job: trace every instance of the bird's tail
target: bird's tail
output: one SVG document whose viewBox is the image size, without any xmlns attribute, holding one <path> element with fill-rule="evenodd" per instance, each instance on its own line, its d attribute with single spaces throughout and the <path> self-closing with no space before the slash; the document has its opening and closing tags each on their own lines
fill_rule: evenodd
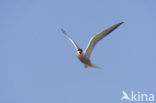
<svg viewBox="0 0 156 103">
<path fill-rule="evenodd" d="M 91 63 L 85 64 L 85 68 L 90 67 L 96 68 L 99 69 L 103 69 L 95 65 L 90 62 Z"/>
</svg>

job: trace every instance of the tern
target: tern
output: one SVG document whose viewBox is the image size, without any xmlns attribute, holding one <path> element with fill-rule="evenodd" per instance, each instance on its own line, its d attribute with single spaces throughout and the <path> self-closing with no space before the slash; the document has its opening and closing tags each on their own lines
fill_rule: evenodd
<svg viewBox="0 0 156 103">
<path fill-rule="evenodd" d="M 77 51 L 77 56 L 80 61 L 84 64 L 85 68 L 90 67 L 97 68 L 101 68 L 93 64 L 92 63 L 90 59 L 91 54 L 96 44 L 102 39 L 118 27 L 122 24 L 123 24 L 123 22 L 119 22 L 121 23 L 118 23 L 114 25 L 99 33 L 93 36 L 90 40 L 85 50 L 84 51 L 81 49 L 79 47 L 72 39 L 62 28 L 61 30 L 65 35 L 67 38 L 68 39 L 69 39 L 74 46 Z"/>
</svg>

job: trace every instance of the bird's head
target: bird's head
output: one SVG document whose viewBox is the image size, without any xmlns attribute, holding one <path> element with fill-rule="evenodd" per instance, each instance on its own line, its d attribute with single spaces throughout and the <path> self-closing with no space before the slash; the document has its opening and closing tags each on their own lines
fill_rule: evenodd
<svg viewBox="0 0 156 103">
<path fill-rule="evenodd" d="M 79 55 L 82 55 L 83 51 L 82 49 L 78 49 L 77 52 Z"/>
</svg>

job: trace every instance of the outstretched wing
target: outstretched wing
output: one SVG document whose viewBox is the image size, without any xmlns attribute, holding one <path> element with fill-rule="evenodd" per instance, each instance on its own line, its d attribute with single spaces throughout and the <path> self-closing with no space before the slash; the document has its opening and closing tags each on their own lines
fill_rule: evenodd
<svg viewBox="0 0 156 103">
<path fill-rule="evenodd" d="M 121 23 L 116 24 L 101 32 L 97 34 L 91 38 L 87 47 L 84 52 L 85 54 L 85 56 L 86 54 L 89 58 L 96 44 L 102 39 L 114 30 L 122 24 L 124 22 L 119 22 Z"/>
<path fill-rule="evenodd" d="M 77 51 L 79 48 L 78 46 L 71 38 L 62 28 L 61 30 L 65 35 L 71 42 L 74 46 Z"/>
</svg>

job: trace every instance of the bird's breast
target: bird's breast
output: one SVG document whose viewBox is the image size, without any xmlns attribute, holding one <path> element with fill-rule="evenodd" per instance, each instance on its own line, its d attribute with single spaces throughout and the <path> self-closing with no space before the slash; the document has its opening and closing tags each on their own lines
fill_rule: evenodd
<svg viewBox="0 0 156 103">
<path fill-rule="evenodd" d="M 85 64 L 89 63 L 90 62 L 89 58 L 88 58 L 83 54 L 80 55 L 79 53 L 77 56 L 80 61 Z"/>
</svg>

